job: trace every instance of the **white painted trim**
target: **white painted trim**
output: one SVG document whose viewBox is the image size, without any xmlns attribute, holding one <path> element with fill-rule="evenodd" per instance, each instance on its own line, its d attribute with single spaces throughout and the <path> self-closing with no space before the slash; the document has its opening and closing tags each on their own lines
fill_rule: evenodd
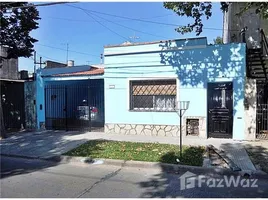
<svg viewBox="0 0 268 200">
<path fill-rule="evenodd" d="M 14 79 L 4 79 L 0 78 L 0 81 L 4 81 L 15 82 L 25 82 L 28 80 Z"/>
<path fill-rule="evenodd" d="M 64 76 L 62 77 L 44 77 L 42 78 L 46 81 L 59 81 L 74 80 L 82 80 L 97 79 L 104 79 L 104 77 L 100 76 L 93 77 L 89 76 L 66 76 L 66 77 Z"/>
<path fill-rule="evenodd" d="M 176 97 L 177 99 L 177 103 L 180 99 L 180 81 L 178 77 L 177 76 L 176 81 L 177 93 Z"/>
<path fill-rule="evenodd" d="M 127 85 L 126 83 L 127 87 L 127 95 L 126 93 L 127 97 L 126 100 L 127 98 L 127 111 L 131 110 L 130 109 L 130 80 L 128 77 L 126 81 L 127 81 Z"/>
<path fill-rule="evenodd" d="M 178 76 L 174 75 L 175 76 L 162 77 L 158 76 L 160 77 L 155 76 L 157 77 L 148 77 L 150 78 L 146 77 L 147 78 L 139 77 L 133 77 L 127 78 L 127 85 L 126 83 L 127 87 L 127 111 L 131 110 L 130 109 L 129 104 L 130 106 L 130 81 L 133 80 L 165 80 L 169 79 L 174 80 L 175 78 L 176 82 L 176 90 L 177 88 L 176 94 L 176 98 L 178 102 L 179 100 L 179 82 L 180 84 Z"/>
<path fill-rule="evenodd" d="M 44 77 L 44 80 L 54 81 L 58 81 L 73 80 L 87 80 L 91 78 L 83 76 L 82 76 L 80 77 Z"/>
<path fill-rule="evenodd" d="M 208 46 L 206 45 L 197 45 L 195 46 L 178 47 L 167 47 L 167 49 L 161 50 L 163 49 L 156 50 L 138 51 L 134 50 L 126 51 L 121 50 L 117 52 L 105 53 L 104 52 L 104 56 L 108 56 L 120 54 L 133 54 L 140 53 L 138 54 L 149 53 L 155 53 L 171 51 L 178 50 L 185 50 L 196 49 L 205 48 Z"/>
</svg>

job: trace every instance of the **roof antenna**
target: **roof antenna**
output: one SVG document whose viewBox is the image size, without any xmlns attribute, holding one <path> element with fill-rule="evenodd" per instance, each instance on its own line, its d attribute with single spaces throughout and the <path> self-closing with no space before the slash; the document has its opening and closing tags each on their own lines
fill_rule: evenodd
<svg viewBox="0 0 268 200">
<path fill-rule="evenodd" d="M 134 35 L 129 37 L 131 42 L 135 42 L 135 40 L 141 38 L 137 36 L 136 35 L 134 31 Z"/>
<path fill-rule="evenodd" d="M 101 64 L 103 64 L 103 54 L 100 54 Z"/>
<path fill-rule="evenodd" d="M 68 64 L 68 60 L 69 48 L 69 43 L 61 43 L 61 45 L 66 45 L 66 51 L 67 55 L 66 56 L 66 64 Z"/>
</svg>

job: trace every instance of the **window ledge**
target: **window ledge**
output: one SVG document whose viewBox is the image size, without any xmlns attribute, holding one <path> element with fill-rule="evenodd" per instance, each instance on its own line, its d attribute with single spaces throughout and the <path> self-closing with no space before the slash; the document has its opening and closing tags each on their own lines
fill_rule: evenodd
<svg viewBox="0 0 268 200">
<path fill-rule="evenodd" d="M 178 112 L 175 110 L 127 110 L 130 112 L 167 112 L 169 113 L 174 112 Z"/>
</svg>

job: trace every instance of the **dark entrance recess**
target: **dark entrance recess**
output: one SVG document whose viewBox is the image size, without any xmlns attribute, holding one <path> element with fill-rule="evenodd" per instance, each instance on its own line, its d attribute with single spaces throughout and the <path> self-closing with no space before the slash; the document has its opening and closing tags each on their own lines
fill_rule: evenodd
<svg viewBox="0 0 268 200">
<path fill-rule="evenodd" d="M 7 81 L 1 80 L 0 83 L 0 96 L 2 103 L 3 114 L 4 120 L 4 124 L 5 128 L 8 132 L 17 131 L 25 127 L 25 111 L 24 86 L 24 82 L 18 81 Z"/>
<path fill-rule="evenodd" d="M 45 119 L 46 117 L 45 125 L 46 129 L 51 130 L 63 130 L 70 131 L 68 130 L 91 131 L 103 131 L 104 123 L 104 80 L 92 80 L 85 84 L 63 84 L 47 85 L 45 88 Z"/>
<path fill-rule="evenodd" d="M 219 83 L 208 83 L 207 97 L 208 111 L 208 137 L 221 138 L 232 138 L 233 118 L 233 86 L 232 82 L 223 82 Z"/>
</svg>

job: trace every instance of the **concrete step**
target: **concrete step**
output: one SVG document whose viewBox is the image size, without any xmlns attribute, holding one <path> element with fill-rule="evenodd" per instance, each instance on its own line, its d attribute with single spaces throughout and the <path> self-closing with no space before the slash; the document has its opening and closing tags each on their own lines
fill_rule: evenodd
<svg viewBox="0 0 268 200">
<path fill-rule="evenodd" d="M 240 169 L 230 158 L 225 155 L 224 151 L 221 151 L 212 145 L 207 146 L 214 151 L 227 163 L 231 170 L 236 171 L 241 171 L 241 167 Z"/>
<path fill-rule="evenodd" d="M 231 160 L 237 167 L 241 169 L 241 171 L 248 172 L 255 172 L 256 170 L 256 169 L 249 157 L 243 145 L 244 144 L 238 143 L 234 144 L 223 144 L 217 147 L 220 150 L 224 152 L 225 156 Z"/>
</svg>

